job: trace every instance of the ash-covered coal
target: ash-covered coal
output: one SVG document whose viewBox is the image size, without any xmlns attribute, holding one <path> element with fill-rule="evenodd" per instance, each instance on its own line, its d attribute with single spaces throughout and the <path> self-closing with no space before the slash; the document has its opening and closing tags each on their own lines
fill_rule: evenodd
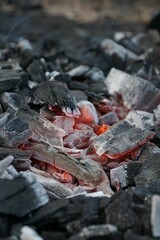
<svg viewBox="0 0 160 240">
<path fill-rule="evenodd" d="M 4 11 L 2 15 L 3 23 L 0 27 L 0 173 L 0 239 L 65 239 L 71 240 L 94 239 L 160 239 L 159 219 L 160 171 L 159 167 L 160 155 L 160 72 L 159 49 L 160 36 L 158 31 L 146 30 L 142 25 L 139 33 L 135 24 L 126 26 L 123 21 L 117 22 L 108 18 L 107 23 L 80 24 L 61 18 L 54 18 L 39 10 L 25 17 L 21 17 L 20 3 L 16 2 L 10 5 L 13 13 L 18 13 L 15 26 L 8 30 L 9 22 L 14 20 L 14 14 L 9 15 Z M 21 27 L 18 18 L 23 25 L 32 23 L 29 28 Z M 32 9 L 37 4 L 33 2 L 29 4 Z M 73 35 L 68 29 L 74 29 Z M 131 28 L 128 33 L 128 26 Z"/>
</svg>

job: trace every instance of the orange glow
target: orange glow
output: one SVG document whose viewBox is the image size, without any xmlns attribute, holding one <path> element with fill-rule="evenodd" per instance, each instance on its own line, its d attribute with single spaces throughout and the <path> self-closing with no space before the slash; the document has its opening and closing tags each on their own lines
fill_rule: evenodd
<svg viewBox="0 0 160 240">
<path fill-rule="evenodd" d="M 69 173 L 65 172 L 61 174 L 60 181 L 67 183 L 72 183 L 72 179 L 73 180 L 71 175 Z"/>
<path fill-rule="evenodd" d="M 109 130 L 110 126 L 109 126 L 105 124 L 100 125 L 102 126 L 96 125 L 95 128 L 95 133 L 98 135 L 100 135 L 108 130 Z"/>
</svg>

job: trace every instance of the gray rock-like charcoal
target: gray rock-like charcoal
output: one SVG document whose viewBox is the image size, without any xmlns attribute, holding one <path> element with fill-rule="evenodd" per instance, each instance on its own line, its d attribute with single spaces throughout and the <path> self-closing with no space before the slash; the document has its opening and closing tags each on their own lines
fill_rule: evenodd
<svg viewBox="0 0 160 240">
<path fill-rule="evenodd" d="M 148 130 L 144 131 L 138 128 L 131 126 L 128 122 L 124 121 L 120 121 L 120 122 L 114 124 L 109 130 L 97 137 L 93 140 L 93 147 L 95 148 L 96 152 L 99 156 L 105 153 L 106 155 L 112 159 L 114 159 L 127 153 L 138 148 L 143 145 L 152 138 L 153 138 L 154 134 L 154 133 Z"/>
<path fill-rule="evenodd" d="M 111 57 L 114 64 L 116 66 L 124 67 L 126 65 L 124 64 L 129 64 L 133 62 L 138 59 L 138 56 L 134 53 L 127 49 L 110 39 L 107 38 L 102 41 L 100 46 L 101 46 L 102 49 L 107 56 Z"/>
<path fill-rule="evenodd" d="M 107 77 L 105 82 L 106 82 L 108 88 L 109 94 L 113 95 L 117 93 L 121 95 L 124 102 L 124 105 L 130 109 L 147 111 L 152 112 L 160 103 L 160 90 L 154 86 L 154 85 L 147 81 L 139 77 L 133 76 L 129 74 L 119 70 L 112 68 Z"/>
<path fill-rule="evenodd" d="M 155 185 L 157 181 L 159 186 L 160 173 L 160 153 L 156 153 L 151 155 L 143 162 L 143 164 L 138 174 L 135 178 L 136 185 L 142 185 L 146 187 L 150 186 L 150 184 Z M 155 189 L 149 189 L 152 191 Z"/>
<path fill-rule="evenodd" d="M 57 105 L 63 107 L 68 107 L 73 110 L 76 109 L 76 103 L 75 99 L 72 95 L 70 91 L 65 83 L 61 81 L 57 81 L 52 78 L 52 80 L 41 84 L 40 85 L 36 90 L 35 93 L 35 95 L 39 100 L 51 105 L 59 104 Z"/>
<path fill-rule="evenodd" d="M 14 157 L 10 155 L 0 161 L 0 177 L 3 173 L 7 168 L 13 161 Z"/>
<path fill-rule="evenodd" d="M 159 225 L 160 221 L 160 197 L 159 195 L 155 195 L 152 197 L 151 206 L 151 221 L 152 231 L 152 235 L 155 237 L 160 237 L 160 223 Z"/>
<path fill-rule="evenodd" d="M 0 92 L 9 91 L 14 89 L 18 87 L 18 86 L 22 81 L 22 80 L 26 78 L 25 74 L 23 72 L 12 70 L 6 69 L 8 70 L 0 70 Z"/>
<path fill-rule="evenodd" d="M 148 112 L 142 111 L 138 111 L 140 110 L 134 111 L 134 110 L 129 112 L 125 119 L 126 120 L 131 124 L 138 128 L 141 128 L 143 130 L 148 129 L 154 126 L 154 114 Z"/>
<path fill-rule="evenodd" d="M 115 123 L 119 121 L 117 114 L 114 112 L 110 112 L 104 115 L 99 118 L 99 124 L 113 125 Z"/>
<path fill-rule="evenodd" d="M 19 161 L 23 161 L 27 160 L 32 156 L 33 152 L 30 150 L 25 150 L 25 151 L 20 149 L 12 148 L 4 148 L 0 147 L 0 157 L 1 159 L 7 157 L 5 156 L 10 155 L 14 156 L 14 160 Z"/>
<path fill-rule="evenodd" d="M 6 112 L 1 114 L 0 115 L 0 142 L 1 146 L 8 147 L 17 147 L 19 144 L 24 143 L 31 137 L 32 133 L 32 131 L 28 124 L 23 121 L 23 119 L 21 119 L 18 117 L 10 113 Z"/>
<path fill-rule="evenodd" d="M 4 179 L 5 180 L 0 180 L 0 187 L 1 185 L 0 192 L 0 213 L 12 215 L 19 217 L 22 217 L 28 214 L 32 211 L 44 205 L 48 202 L 48 197 L 44 188 L 37 182 L 36 182 L 34 178 L 28 177 L 27 178 L 21 177 L 16 177 L 16 178 L 12 180 L 8 180 Z"/>
<path fill-rule="evenodd" d="M 23 120 L 23 121 L 29 125 L 33 132 L 34 133 L 32 137 L 35 141 L 36 140 L 40 142 L 43 142 L 52 146 L 62 146 L 63 144 L 63 137 L 65 134 L 64 130 L 52 123 L 46 119 L 36 112 L 32 110 L 28 107 L 24 108 L 20 108 L 17 113 L 18 117 Z"/>
</svg>

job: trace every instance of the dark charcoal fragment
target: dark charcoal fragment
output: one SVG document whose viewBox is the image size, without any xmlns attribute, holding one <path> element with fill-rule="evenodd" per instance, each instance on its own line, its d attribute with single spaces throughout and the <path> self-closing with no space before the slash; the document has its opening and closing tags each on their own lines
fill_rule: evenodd
<svg viewBox="0 0 160 240">
<path fill-rule="evenodd" d="M 117 193 L 112 197 L 111 202 L 107 208 L 106 208 L 104 213 L 105 217 L 105 222 L 109 224 L 112 224 L 118 227 L 119 230 L 124 230 L 131 229 L 134 231 L 139 232 L 141 229 L 141 225 L 139 217 L 137 215 L 131 207 L 132 199 L 130 194 L 126 192 L 119 192 L 121 193 Z"/>
<path fill-rule="evenodd" d="M 34 59 L 32 63 L 28 66 L 27 71 L 30 76 L 32 81 L 39 83 L 41 83 L 45 81 L 46 79 L 45 73 L 43 67 L 42 63 L 37 59 Z"/>
<path fill-rule="evenodd" d="M 154 238 L 144 235 L 142 236 L 143 235 L 139 235 L 132 233 L 126 233 L 124 239 L 125 240 L 155 240 L 156 239 Z M 157 239 L 156 240 L 160 240 L 160 238 L 156 238 Z"/>
<path fill-rule="evenodd" d="M 8 147 L 15 147 L 22 143 L 23 143 L 31 137 L 32 133 L 31 129 L 30 128 L 27 123 L 23 122 L 19 117 L 13 115 L 13 114 L 5 112 L 6 113 L 0 114 L 0 140 L 1 146 Z"/>
<path fill-rule="evenodd" d="M 26 215 L 36 209 L 44 205 L 48 202 L 48 197 L 43 187 L 32 178 L 28 178 L 18 177 L 12 180 L 0 180 L 0 186 L 1 184 L 0 193 L 0 213 L 12 215 L 19 217 L 22 217 Z"/>
<path fill-rule="evenodd" d="M 24 76 L 22 72 L 17 71 L 13 70 L 8 70 L 8 69 L 6 70 L 0 70 L 0 92 L 9 91 L 14 89 L 18 87 L 18 85 L 22 82 L 24 78 L 23 78 Z"/>
<path fill-rule="evenodd" d="M 143 164 L 141 168 L 138 175 L 135 178 L 136 185 L 142 185 L 146 187 L 148 187 L 151 182 L 153 183 L 153 179 L 156 184 L 156 181 L 160 179 L 160 153 L 156 153 L 151 155 L 143 162 Z"/>
<path fill-rule="evenodd" d="M 41 234 L 42 238 L 46 240 L 54 240 L 52 239 L 57 240 L 65 240 L 66 238 L 64 233 L 56 231 L 43 231 Z"/>
<path fill-rule="evenodd" d="M 7 237 L 8 235 L 9 228 L 12 221 L 11 222 L 11 218 L 9 219 L 6 215 L 0 214 L 0 240 L 2 236 L 3 237 Z"/>
<path fill-rule="evenodd" d="M 158 13 L 157 15 L 156 13 L 156 17 L 155 15 L 147 25 L 147 28 L 150 29 L 156 29 L 160 31 L 160 23 L 159 25 L 160 21 L 160 13 Z"/>
<path fill-rule="evenodd" d="M 32 134 L 32 132 L 28 125 L 21 120 L 17 117 L 12 115 L 12 114 L 5 112 L 7 113 L 1 114 L 1 121 L 0 125 L 1 131 L 1 143 L 2 143 L 4 139 L 4 146 L 18 146 L 20 143 L 24 143 Z M 7 142 L 8 140 L 8 144 Z M 11 145 L 10 144 L 11 142 Z"/>
<path fill-rule="evenodd" d="M 73 97 L 66 84 L 60 81 L 57 81 L 53 79 L 50 81 L 43 83 L 36 89 L 35 94 L 38 99 L 47 103 L 51 105 L 55 105 L 57 102 L 58 106 L 64 107 L 68 107 L 72 109 L 72 110 L 76 108 L 76 102 L 74 97 Z"/>
<path fill-rule="evenodd" d="M 145 144 L 149 139 L 153 138 L 154 134 L 150 131 L 146 130 L 147 131 L 142 131 L 141 129 L 133 127 L 129 123 L 125 121 L 121 121 L 114 124 L 109 130 L 97 137 L 93 140 L 93 145 L 98 155 L 101 155 L 105 153 L 106 155 L 113 159 L 132 151 L 133 150 Z"/>
<path fill-rule="evenodd" d="M 94 240 L 99 239 L 106 240 L 104 239 L 116 240 L 121 239 L 121 235 L 118 231 L 117 227 L 115 225 L 107 224 L 103 224 L 99 225 L 92 225 L 88 227 L 84 228 L 83 228 L 79 234 L 72 237 L 67 240 Z"/>
</svg>

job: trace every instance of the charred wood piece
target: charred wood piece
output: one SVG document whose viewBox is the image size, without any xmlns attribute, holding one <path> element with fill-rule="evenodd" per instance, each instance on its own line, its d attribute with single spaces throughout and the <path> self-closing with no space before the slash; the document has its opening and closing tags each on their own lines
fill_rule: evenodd
<svg viewBox="0 0 160 240">
<path fill-rule="evenodd" d="M 125 121 L 120 121 L 122 122 L 115 123 L 109 130 L 97 137 L 93 140 L 93 147 L 95 148 L 96 152 L 99 156 L 105 153 L 109 158 L 114 159 L 118 157 L 122 156 L 138 148 L 143 145 L 148 141 L 153 138 L 154 134 L 154 133 L 148 130 L 144 131 L 138 128 L 132 127 L 129 123 Z"/>
</svg>

